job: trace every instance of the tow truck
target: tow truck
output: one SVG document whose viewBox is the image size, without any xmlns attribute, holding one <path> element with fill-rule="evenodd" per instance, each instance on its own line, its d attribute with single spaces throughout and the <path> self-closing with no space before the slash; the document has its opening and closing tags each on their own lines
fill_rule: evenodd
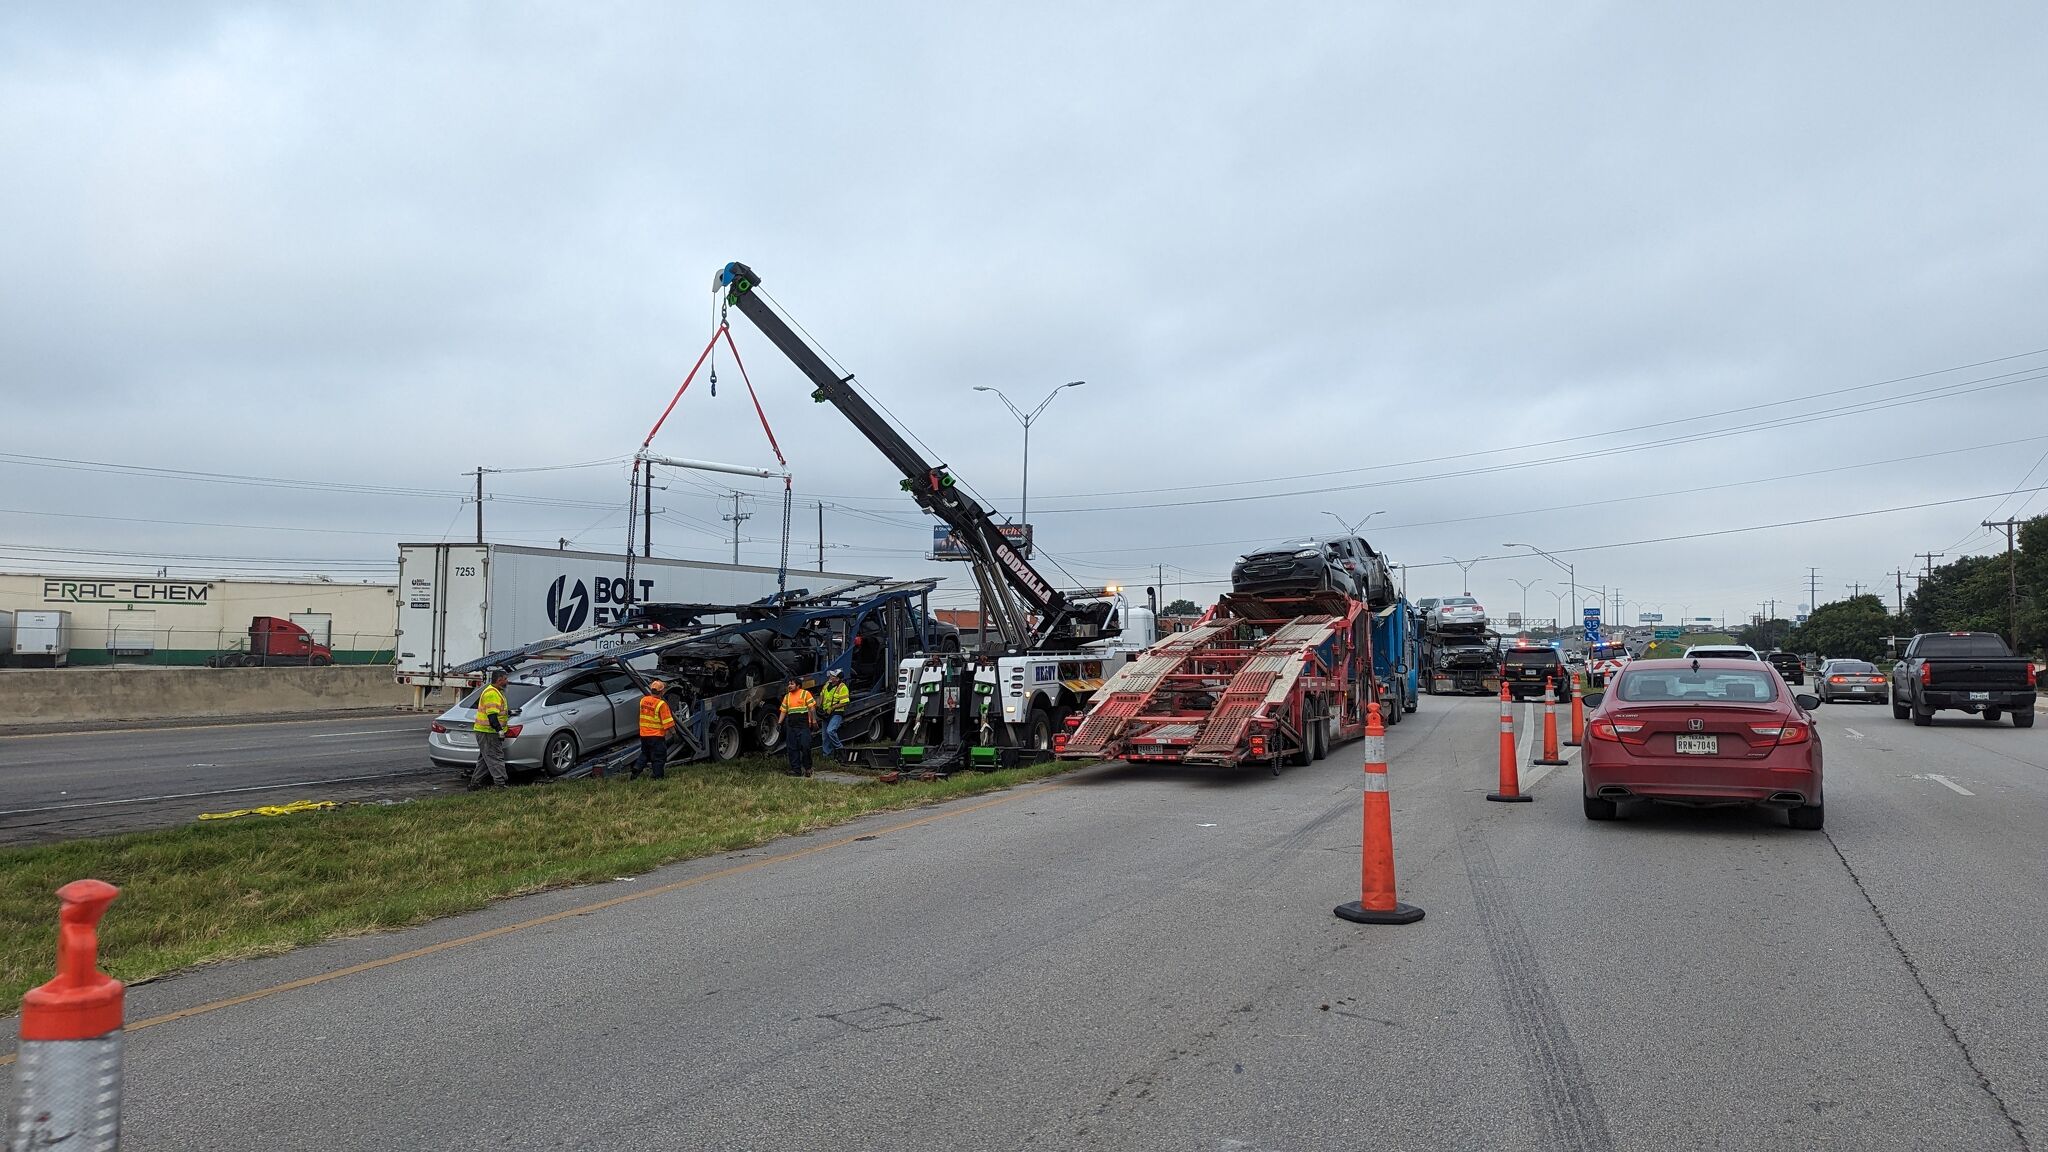
<svg viewBox="0 0 2048 1152">
<path fill-rule="evenodd" d="M 901 487 L 921 509 L 944 523 L 967 549 L 977 586 L 1001 643 L 996 650 L 906 658 L 899 667 L 895 711 L 897 738 L 894 748 L 848 748 L 848 755 L 875 764 L 941 772 L 960 766 L 987 768 L 1049 757 L 1063 720 L 1092 700 L 1104 682 L 1150 641 L 1150 623 L 1125 633 L 1124 617 L 1144 617 L 1122 606 L 1118 588 L 1062 590 L 1049 581 L 1005 534 L 992 513 L 961 487 L 945 464 L 929 462 L 859 391 L 853 375 L 836 372 L 822 353 L 757 290 L 763 279 L 746 264 L 732 261 L 718 271 L 714 285 L 722 294 L 722 312 L 737 308 L 814 386 L 813 401 L 832 404 L 902 475 Z"/>
</svg>

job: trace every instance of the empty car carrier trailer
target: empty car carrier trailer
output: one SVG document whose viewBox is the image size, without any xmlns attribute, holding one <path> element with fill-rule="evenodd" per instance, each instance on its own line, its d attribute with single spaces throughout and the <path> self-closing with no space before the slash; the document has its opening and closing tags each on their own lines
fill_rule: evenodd
<svg viewBox="0 0 2048 1152">
<path fill-rule="evenodd" d="M 414 705 L 422 705 L 431 689 L 473 685 L 477 676 L 450 671 L 489 655 L 617 621 L 629 603 L 743 604 L 777 592 L 777 568 L 657 558 L 636 558 L 629 590 L 624 557 L 616 554 L 485 544 L 400 544 L 395 678 L 414 687 Z M 815 591 L 873 577 L 863 575 L 790 569 L 787 587 Z M 599 643 L 623 643 L 618 636 Z"/>
</svg>

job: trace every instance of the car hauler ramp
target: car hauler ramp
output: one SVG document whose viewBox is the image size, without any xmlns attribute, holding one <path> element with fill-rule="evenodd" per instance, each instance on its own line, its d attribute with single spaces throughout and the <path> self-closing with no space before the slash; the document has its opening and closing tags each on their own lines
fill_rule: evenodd
<svg viewBox="0 0 2048 1152">
<path fill-rule="evenodd" d="M 1371 691 L 1371 649 L 1366 606 L 1327 592 L 1297 598 L 1227 595 L 1192 631 L 1173 637 L 1115 674 L 1061 753 L 1065 758 L 1120 758 L 1132 761 L 1185 762 L 1235 766 L 1250 762 L 1309 762 L 1334 743 L 1363 734 L 1364 706 Z"/>
</svg>

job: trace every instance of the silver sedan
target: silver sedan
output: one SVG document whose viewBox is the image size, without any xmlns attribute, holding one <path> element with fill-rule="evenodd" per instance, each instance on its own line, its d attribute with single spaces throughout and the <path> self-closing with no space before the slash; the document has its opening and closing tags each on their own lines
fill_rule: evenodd
<svg viewBox="0 0 2048 1152">
<path fill-rule="evenodd" d="M 1846 659 L 1827 660 L 1815 675 L 1813 691 L 1825 702 L 1854 700 L 1883 703 L 1889 700 L 1888 680 L 1871 662 Z"/>
<path fill-rule="evenodd" d="M 627 673 L 615 667 L 566 669 L 548 665 L 524 668 L 509 681 L 505 690 L 509 711 L 505 760 L 509 772 L 545 771 L 550 777 L 566 774 L 585 756 L 638 737 L 638 705 L 642 690 Z M 429 755 L 436 764 L 470 769 L 479 757 L 474 729 L 480 686 L 436 719 L 429 732 Z"/>
</svg>

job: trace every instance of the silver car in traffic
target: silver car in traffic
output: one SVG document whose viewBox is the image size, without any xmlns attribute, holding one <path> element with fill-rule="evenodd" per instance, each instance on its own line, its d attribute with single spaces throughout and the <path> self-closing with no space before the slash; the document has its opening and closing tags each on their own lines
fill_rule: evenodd
<svg viewBox="0 0 2048 1152">
<path fill-rule="evenodd" d="M 1440 629 L 1462 628 L 1483 629 L 1487 622 L 1486 612 L 1476 599 L 1468 595 L 1442 598 L 1430 611 L 1430 623 Z"/>
<path fill-rule="evenodd" d="M 1889 702 L 1889 680 L 1872 662 L 1850 659 L 1831 659 L 1824 663 L 1814 678 L 1814 691 L 1825 703 L 1852 700 L 1885 703 Z"/>
<path fill-rule="evenodd" d="M 618 667 L 570 667 L 550 663 L 525 666 L 512 675 L 504 691 L 510 715 L 506 732 L 506 765 L 511 772 L 543 771 L 551 777 L 569 773 L 583 757 L 638 737 L 638 704 L 643 692 L 630 674 Z M 479 754 L 474 729 L 476 704 L 483 688 L 478 687 L 437 718 L 429 730 L 429 752 L 434 764 L 471 769 Z"/>
</svg>

